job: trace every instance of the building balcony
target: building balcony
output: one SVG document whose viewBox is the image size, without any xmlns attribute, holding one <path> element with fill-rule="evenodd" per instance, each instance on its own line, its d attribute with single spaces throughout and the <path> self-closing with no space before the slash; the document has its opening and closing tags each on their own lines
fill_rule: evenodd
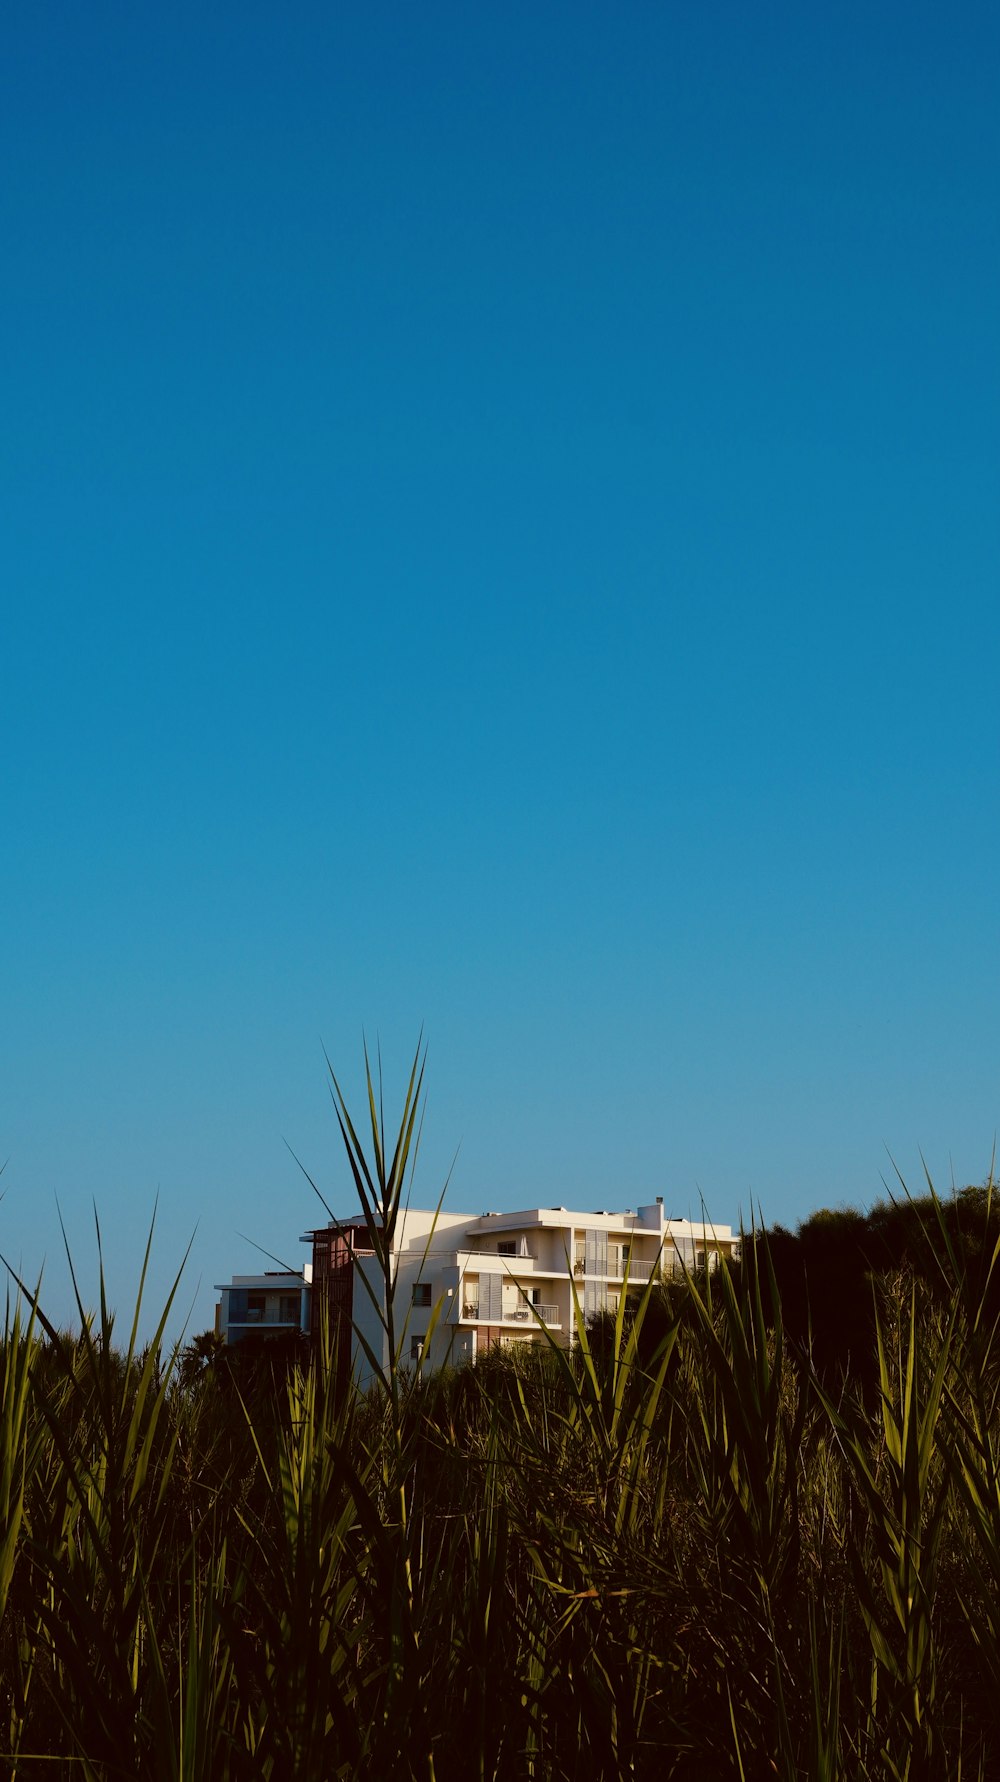
<svg viewBox="0 0 1000 1782">
<path fill-rule="evenodd" d="M 629 1284 L 647 1283 L 660 1266 L 659 1259 L 655 1262 L 632 1259 L 629 1263 L 627 1271 Z M 625 1279 L 626 1269 L 621 1265 L 616 1263 L 603 1269 L 589 1270 L 590 1278 L 602 1281 L 620 1282 Z M 573 1275 L 578 1280 L 589 1274 L 585 1260 L 577 1259 L 573 1265 Z"/>
<path fill-rule="evenodd" d="M 301 1315 L 298 1311 L 288 1316 L 281 1316 L 277 1314 L 265 1314 L 255 1310 L 248 1310 L 243 1317 L 231 1317 L 228 1321 L 229 1328 L 267 1328 L 286 1327 L 298 1329 L 301 1323 Z"/>
<path fill-rule="evenodd" d="M 651 1262 L 632 1259 L 628 1266 L 628 1280 L 630 1284 L 648 1282 L 659 1266 L 659 1262 Z M 617 1269 L 613 1277 L 622 1281 L 625 1277 L 625 1269 Z"/>
<path fill-rule="evenodd" d="M 561 1320 L 558 1305 L 550 1303 L 524 1304 L 503 1310 L 500 1320 L 481 1318 L 479 1302 L 467 1301 L 462 1304 L 461 1322 L 475 1322 L 535 1324 L 541 1322 L 548 1326 L 560 1326 Z"/>
<path fill-rule="evenodd" d="M 542 1270 L 537 1256 L 533 1253 L 515 1255 L 500 1253 L 494 1250 L 464 1250 L 453 1251 L 448 1259 L 452 1266 L 457 1266 L 461 1272 L 477 1273 L 482 1269 L 491 1272 L 499 1272 L 507 1276 L 540 1272 L 561 1272 L 557 1270 Z"/>
</svg>

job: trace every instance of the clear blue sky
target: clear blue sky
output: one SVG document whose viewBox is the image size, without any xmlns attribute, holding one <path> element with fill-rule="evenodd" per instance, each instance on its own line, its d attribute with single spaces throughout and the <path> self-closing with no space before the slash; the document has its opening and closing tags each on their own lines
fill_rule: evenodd
<svg viewBox="0 0 1000 1782">
<path fill-rule="evenodd" d="M 356 1099 L 363 1032 L 382 1039 L 393 1106 L 422 1023 L 429 1039 L 429 1104 L 417 1198 L 434 1198 L 457 1148 L 450 1206 L 629 1205 L 661 1191 L 672 1209 L 794 1223 L 819 1206 L 877 1199 L 891 1154 L 915 1183 L 922 1153 L 940 1185 L 984 1178 L 1000 1116 L 998 981 L 1000 533 L 1000 17 L 995 6 L 605 5 L 26 5 L 5 11 L 0 62 L 0 500 L 2 504 L 0 1030 L 0 1248 L 31 1275 L 46 1257 L 45 1304 L 68 1313 L 56 1196 L 87 1283 L 92 1279 L 91 1201 L 102 1215 L 114 1298 L 129 1301 L 153 1198 L 160 1193 L 154 1298 L 197 1226 L 184 1296 L 196 1330 L 211 1321 L 212 1282 L 257 1265 L 246 1236 L 292 1261 L 319 1209 L 285 1146 L 291 1144 L 339 1210 L 352 1201 L 325 1085 L 324 1045 Z"/>
</svg>

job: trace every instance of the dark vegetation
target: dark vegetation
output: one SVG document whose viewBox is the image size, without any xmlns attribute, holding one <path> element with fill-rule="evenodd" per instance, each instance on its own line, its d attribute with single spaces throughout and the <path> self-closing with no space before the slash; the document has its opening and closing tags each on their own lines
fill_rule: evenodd
<svg viewBox="0 0 1000 1782">
<path fill-rule="evenodd" d="M 0 1744 L 6 1774 L 165 1779 L 467 1778 L 976 1777 L 1000 1773 L 1000 1471 L 998 1467 L 997 1214 L 990 1189 L 855 1215 L 820 1215 L 801 1230 L 746 1242 L 742 1265 L 675 1289 L 651 1285 L 613 1320 L 579 1332 L 574 1355 L 547 1349 L 491 1354 L 474 1369 L 422 1380 L 399 1368 L 368 1397 L 334 1391 L 330 1354 L 219 1353 L 203 1338 L 172 1360 L 117 1333 L 106 1306 L 71 1339 L 15 1306 L 0 1353 Z M 338 1103 L 364 1206 L 390 1235 L 412 1145 L 421 1078 L 415 1070 L 391 1158 L 373 1105 L 370 1161 Z"/>
<path fill-rule="evenodd" d="M 948 1265 L 948 1250 L 960 1254 L 968 1291 L 982 1302 L 982 1315 L 992 1324 L 1000 1314 L 1000 1278 L 990 1276 L 1000 1210 L 990 1187 L 971 1187 L 943 1202 L 930 1194 L 917 1200 L 904 1193 L 879 1203 L 866 1215 L 850 1209 L 817 1212 L 792 1234 L 778 1226 L 766 1233 L 766 1260 L 757 1268 L 758 1244 L 744 1245 L 745 1265 L 761 1275 L 764 1300 L 770 1306 L 769 1274 L 774 1276 L 785 1332 L 830 1388 L 847 1379 L 869 1391 L 877 1389 L 876 1322 L 877 1295 L 872 1288 L 902 1272 L 919 1284 L 923 1299 L 942 1311 L 949 1303 L 955 1282 Z"/>
</svg>

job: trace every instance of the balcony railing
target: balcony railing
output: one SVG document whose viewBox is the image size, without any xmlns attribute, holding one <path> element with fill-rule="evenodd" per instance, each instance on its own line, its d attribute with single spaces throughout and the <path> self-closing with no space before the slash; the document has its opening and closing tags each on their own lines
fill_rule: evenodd
<svg viewBox="0 0 1000 1782">
<path fill-rule="evenodd" d="M 591 1272 L 597 1279 L 624 1280 L 627 1268 L 629 1283 L 647 1282 L 658 1266 L 659 1262 L 639 1261 L 633 1258 L 624 1263 L 609 1258 L 606 1267 L 592 1269 Z M 577 1259 L 573 1266 L 574 1276 L 578 1278 L 585 1276 L 588 1271 L 585 1259 Z"/>
<path fill-rule="evenodd" d="M 301 1315 L 297 1309 L 287 1315 L 276 1314 L 265 1314 L 256 1309 L 249 1308 L 242 1317 L 230 1316 L 228 1322 L 230 1326 L 243 1326 L 247 1325 L 266 1326 L 290 1325 L 298 1327 L 301 1321 Z"/>
<path fill-rule="evenodd" d="M 643 1262 L 632 1258 L 628 1265 L 628 1278 L 630 1283 L 647 1282 L 659 1264 L 647 1261 Z M 615 1272 L 618 1279 L 625 1279 L 625 1267 L 620 1267 Z"/>
<path fill-rule="evenodd" d="M 561 1322 L 559 1308 L 555 1303 L 539 1303 L 532 1305 L 525 1304 L 503 1310 L 500 1322 L 533 1323 L 539 1321 L 548 1325 L 555 1325 Z M 472 1321 L 481 1321 L 480 1302 L 468 1301 L 462 1305 L 462 1319 Z M 485 1320 L 492 1323 L 497 1320 Z"/>
</svg>

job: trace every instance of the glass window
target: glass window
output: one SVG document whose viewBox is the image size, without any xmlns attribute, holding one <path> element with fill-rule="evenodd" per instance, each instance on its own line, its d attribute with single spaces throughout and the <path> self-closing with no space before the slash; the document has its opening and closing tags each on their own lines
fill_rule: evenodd
<svg viewBox="0 0 1000 1782">
<path fill-rule="evenodd" d="M 412 1302 L 415 1307 L 429 1308 L 431 1304 L 431 1285 L 427 1283 L 418 1283 L 413 1286 Z"/>
</svg>

